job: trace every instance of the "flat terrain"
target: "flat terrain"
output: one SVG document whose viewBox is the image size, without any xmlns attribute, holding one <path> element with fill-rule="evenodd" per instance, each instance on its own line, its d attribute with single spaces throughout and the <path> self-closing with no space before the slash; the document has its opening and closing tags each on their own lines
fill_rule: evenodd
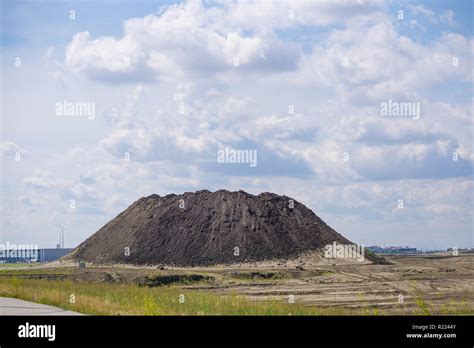
<svg viewBox="0 0 474 348">
<path fill-rule="evenodd" d="M 22 316 L 24 315 L 28 316 L 33 315 L 55 315 L 53 316 L 62 315 L 81 315 L 78 313 L 64 310 L 64 309 L 52 306 L 11 298 L 0 297 L 0 315 Z"/>
<path fill-rule="evenodd" d="M 428 255 L 405 255 L 386 257 L 393 264 L 383 265 L 356 262 L 348 264 L 321 262 L 288 261 L 199 268 L 185 268 L 110 266 L 88 266 L 84 268 L 58 262 L 37 267 L 0 269 L 0 296 L 12 296 L 12 279 L 20 283 L 16 289 L 22 289 L 21 281 L 25 281 L 34 290 L 35 281 L 45 286 L 64 283 L 64 288 L 79 284 L 85 288 L 91 284 L 108 284 L 107 290 L 113 291 L 114 287 L 125 286 L 137 287 L 142 297 L 148 291 L 159 298 L 161 290 L 171 296 L 201 294 L 204 298 L 207 294 L 218 301 L 233 296 L 243 297 L 247 302 L 242 302 L 240 306 L 250 306 L 286 304 L 275 312 L 282 315 L 296 307 L 304 314 L 379 314 L 383 315 L 412 314 L 474 314 L 474 254 L 467 253 L 456 256 L 441 253 Z M 194 313 L 203 314 L 236 314 L 222 309 L 225 303 L 208 310 L 199 311 L 199 300 L 191 312 L 183 309 L 184 314 Z M 275 314 L 269 308 L 247 312 L 243 314 Z M 80 308 L 68 305 L 54 304 L 84 313 L 91 312 L 86 307 Z M 176 307 L 178 312 L 162 310 L 154 313 L 179 314 L 180 307 Z M 131 312 L 124 311 L 118 313 L 127 314 Z M 42 303 L 48 303 L 47 297 Z"/>
</svg>

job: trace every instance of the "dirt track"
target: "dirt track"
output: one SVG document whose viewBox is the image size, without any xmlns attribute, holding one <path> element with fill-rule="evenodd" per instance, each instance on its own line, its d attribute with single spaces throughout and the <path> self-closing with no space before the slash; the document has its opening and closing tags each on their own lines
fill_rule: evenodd
<svg viewBox="0 0 474 348">
<path fill-rule="evenodd" d="M 332 267 L 324 267 L 320 275 L 300 275 L 296 273 L 294 277 L 270 284 L 266 283 L 260 284 L 253 283 L 246 285 L 236 284 L 230 288 L 213 290 L 223 293 L 233 292 L 240 293 L 255 299 L 279 299 L 284 300 L 294 294 L 294 301 L 322 307 L 363 308 L 371 309 L 376 308 L 382 309 L 388 314 L 406 313 L 414 310 L 419 312 L 425 304 L 432 308 L 443 309 L 448 311 L 455 306 L 465 306 L 472 309 L 474 301 L 474 271 L 473 266 L 474 254 L 457 256 L 393 256 L 389 258 L 393 265 L 340 265 Z"/>
</svg>

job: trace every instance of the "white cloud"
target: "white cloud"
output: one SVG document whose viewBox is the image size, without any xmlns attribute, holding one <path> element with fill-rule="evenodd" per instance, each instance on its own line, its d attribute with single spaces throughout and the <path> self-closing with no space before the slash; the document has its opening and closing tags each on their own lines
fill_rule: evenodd
<svg viewBox="0 0 474 348">
<path fill-rule="evenodd" d="M 154 75 L 155 78 L 164 79 L 181 76 L 186 73 L 205 74 L 234 69 L 234 62 L 237 57 L 242 68 L 259 66 L 268 62 L 267 55 L 270 49 L 270 45 L 276 38 L 253 36 L 245 36 L 237 32 L 218 30 L 212 27 L 213 20 L 212 11 L 203 6 L 200 1 L 190 1 L 183 4 L 168 7 L 163 12 L 139 18 L 130 19 L 124 22 L 124 34 L 123 38 L 102 37 L 92 40 L 88 32 L 77 33 L 66 48 L 66 63 L 73 71 L 84 72 L 93 77 L 106 79 L 116 76 L 126 79 L 128 75 L 142 79 L 148 75 Z"/>
<path fill-rule="evenodd" d="M 451 26 L 455 25 L 454 16 L 454 12 L 449 9 L 438 15 L 431 9 L 427 8 L 420 4 L 416 5 L 409 4 L 407 7 L 410 11 L 412 15 L 416 16 L 417 15 L 421 15 L 429 19 L 431 23 L 439 23 L 447 24 Z"/>
<path fill-rule="evenodd" d="M 235 70 L 234 63 L 237 58 L 241 69 L 266 71 L 277 70 L 291 70 L 296 66 L 301 54 L 297 47 L 287 42 L 283 43 L 275 33 L 276 29 L 293 27 L 298 25 L 323 26 L 335 23 L 365 23 L 380 15 L 385 7 L 381 1 L 360 1 L 352 3 L 341 1 L 319 1 L 313 2 L 291 1 L 285 2 L 231 1 L 206 6 L 200 1 L 195 0 L 167 7 L 160 12 L 143 17 L 130 19 L 124 22 L 124 34 L 122 38 L 104 37 L 92 39 L 88 31 L 77 33 L 66 48 L 66 64 L 74 71 L 83 72 L 94 78 L 107 80 L 119 77 L 122 81 L 142 79 L 153 77 L 162 80 L 180 77 L 190 73 L 200 75 Z"/>
<path fill-rule="evenodd" d="M 456 79 L 466 81 L 471 80 L 471 67 L 470 62 L 474 59 L 473 52 L 473 41 L 461 35 L 452 33 L 443 33 L 439 39 L 425 46 L 397 33 L 389 19 L 386 18 L 376 24 L 367 26 L 355 26 L 333 31 L 325 42 L 315 47 L 312 54 L 304 57 L 300 66 L 300 73 L 297 77 L 289 75 L 289 79 L 304 81 L 309 84 L 324 84 L 343 91 L 357 103 L 368 101 L 372 102 L 387 99 L 391 96 L 412 97 L 417 95 L 424 88 L 443 82 Z"/>
<path fill-rule="evenodd" d="M 29 155 L 31 153 L 27 150 L 22 148 L 22 147 L 15 143 L 10 141 L 3 141 L 1 142 L 0 143 L 0 155 L 1 157 L 12 158 L 22 158 Z"/>
<path fill-rule="evenodd" d="M 34 188 L 45 189 L 49 189 L 54 188 L 55 184 L 56 183 L 52 180 L 48 178 L 40 177 L 28 177 L 23 180 L 25 184 Z"/>
<path fill-rule="evenodd" d="M 256 0 L 244 1 L 232 1 L 226 2 L 228 8 L 220 23 L 222 25 L 229 25 L 246 29 L 268 30 L 270 28 L 286 28 L 300 25 L 315 26 L 324 26 L 336 23 L 339 24 L 345 24 L 353 22 L 365 22 L 373 19 L 383 12 L 387 5 L 382 1 L 366 1 L 366 0 L 350 2 L 337 0 L 335 1 L 301 1 L 297 0 L 283 1 L 260 1 Z"/>
<path fill-rule="evenodd" d="M 377 1 L 233 1 L 211 4 L 192 1 L 180 5 L 166 6 L 159 12 L 123 21 L 123 35 L 95 37 L 92 30 L 75 33 L 66 48 L 65 64 L 36 65 L 32 62 L 16 72 L 29 78 L 7 78 L 10 101 L 22 95 L 22 103 L 12 103 L 7 122 L 14 141 L 0 144 L 0 153 L 8 157 L 17 152 L 28 154 L 16 142 L 36 151 L 18 166 L 6 161 L 10 186 L 2 200 L 8 229 L 33 234 L 25 221 L 33 219 L 43 226 L 51 226 L 63 219 L 80 242 L 139 197 L 153 193 L 163 194 L 200 189 L 244 189 L 252 192 L 271 191 L 289 195 L 307 204 L 332 225 L 350 237 L 355 229 L 373 236 L 381 229 L 408 237 L 408 224 L 425 227 L 430 219 L 447 224 L 462 221 L 460 231 L 465 238 L 468 225 L 473 162 L 472 131 L 473 124 L 471 100 L 458 87 L 472 81 L 473 39 L 457 33 L 446 32 L 433 39 L 417 40 L 416 35 L 427 36 L 431 28 L 424 18 L 437 17 L 425 7 L 414 6 L 416 24 L 425 26 L 428 30 L 409 37 L 401 34 L 385 4 Z M 71 120 L 45 122 L 50 100 L 62 100 L 62 94 L 69 96 L 93 95 L 98 111 L 96 119 L 85 127 Z M 240 172 L 233 167 L 215 168 L 216 148 L 224 146 L 258 149 L 258 166 L 254 172 Z M 390 119 L 380 116 L 379 104 L 388 99 L 421 103 L 421 119 Z M 403 198 L 410 209 L 401 211 L 396 208 L 398 198 Z M 54 59 L 57 48 L 48 50 L 43 60 Z M 76 199 L 77 210 L 68 209 L 69 199 Z M 458 163 L 451 161 L 454 150 L 461 156 Z M 295 104 L 295 114 L 288 113 L 288 104 Z M 46 150 L 34 147 L 40 143 L 49 145 Z M 446 12 L 446 23 L 454 17 Z M 232 66 L 238 56 L 240 67 Z M 429 227 L 441 232 L 441 225 Z M 101 84 L 94 80 L 119 83 Z"/>
<path fill-rule="evenodd" d="M 427 8 L 420 4 L 416 5 L 409 4 L 407 7 L 410 9 L 411 13 L 415 15 L 420 14 L 421 14 L 427 17 L 434 17 L 435 15 L 434 11 L 428 8 Z"/>
<path fill-rule="evenodd" d="M 440 20 L 443 24 L 444 23 L 451 25 L 455 25 L 454 16 L 454 12 L 451 10 L 447 10 L 442 14 L 440 16 Z"/>
</svg>

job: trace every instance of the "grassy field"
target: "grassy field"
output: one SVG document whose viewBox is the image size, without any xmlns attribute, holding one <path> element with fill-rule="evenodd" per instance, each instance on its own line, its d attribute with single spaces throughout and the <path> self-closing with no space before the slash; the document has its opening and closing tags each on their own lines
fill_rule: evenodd
<svg viewBox="0 0 474 348">
<path fill-rule="evenodd" d="M 91 315 L 385 315 L 384 311 L 380 309 L 366 309 L 321 308 L 283 301 L 252 301 L 236 294 L 224 296 L 219 296 L 213 293 L 202 291 L 184 291 L 175 286 L 166 286 L 153 288 L 143 287 L 131 284 L 80 283 L 69 280 L 62 281 L 21 279 L 16 277 L 5 277 L 0 280 L 0 296 L 16 298 L 55 306 Z M 463 303 L 452 303 L 444 309 L 433 314 L 428 306 L 421 297 L 417 299 L 418 307 L 412 314 L 419 315 L 442 314 L 470 314 Z"/>
<path fill-rule="evenodd" d="M 220 296 L 208 292 L 198 291 L 183 291 L 174 286 L 151 288 L 128 284 L 79 283 L 68 280 L 64 281 L 38 280 L 26 280 L 13 277 L 0 279 L 0 296 L 11 297 L 52 305 L 86 314 L 101 315 L 327 315 L 362 314 L 354 311 L 331 309 L 319 309 L 298 304 L 279 301 L 252 301 L 238 295 Z M 70 302 L 73 295 L 75 304 Z"/>
<path fill-rule="evenodd" d="M 2 263 L 1 265 L 0 263 L 0 268 L 10 269 L 15 268 L 33 267 L 37 267 L 43 263 Z"/>
<path fill-rule="evenodd" d="M 148 267 L 143 268 L 103 265 L 90 265 L 84 269 L 73 264 L 41 265 L 37 267 L 0 267 L 0 296 L 11 297 L 52 305 L 86 314 L 101 315 L 414 315 L 472 315 L 474 311 L 474 272 L 473 267 L 474 253 L 454 257 L 447 255 L 394 256 L 390 258 L 391 264 L 375 265 L 322 265 L 300 268 L 291 265 L 273 268 L 263 267 L 166 268 Z M 289 304 L 289 296 L 294 296 L 295 302 Z"/>
</svg>

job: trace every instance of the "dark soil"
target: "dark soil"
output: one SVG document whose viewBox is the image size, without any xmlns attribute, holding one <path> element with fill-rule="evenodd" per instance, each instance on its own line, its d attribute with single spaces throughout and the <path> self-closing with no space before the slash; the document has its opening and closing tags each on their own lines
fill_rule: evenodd
<svg viewBox="0 0 474 348">
<path fill-rule="evenodd" d="M 167 285 L 174 284 L 190 284 L 195 282 L 208 281 L 212 281 L 215 279 L 212 277 L 195 274 L 191 274 L 189 275 L 163 275 L 151 277 L 145 277 L 144 281 L 140 282 L 139 285 L 143 286 L 154 287 Z"/>
<path fill-rule="evenodd" d="M 171 194 L 164 197 L 153 195 L 139 199 L 75 249 L 67 258 L 102 264 L 124 263 L 142 265 L 205 266 L 220 264 L 228 264 L 275 259 L 289 259 L 297 256 L 302 252 L 319 250 L 334 241 L 344 244 L 351 243 L 330 227 L 310 210 L 302 204 L 293 199 L 294 207 L 290 208 L 291 198 L 271 193 L 262 193 L 257 196 L 242 191 L 232 192 L 221 190 L 212 193 L 206 190 L 178 195 Z M 130 255 L 126 255 L 126 250 L 130 250 Z"/>
<path fill-rule="evenodd" d="M 260 272 L 254 271 L 256 272 L 231 272 L 228 274 L 232 277 L 242 279 L 278 279 L 283 278 L 283 274 L 282 274 L 278 272 Z"/>
</svg>

